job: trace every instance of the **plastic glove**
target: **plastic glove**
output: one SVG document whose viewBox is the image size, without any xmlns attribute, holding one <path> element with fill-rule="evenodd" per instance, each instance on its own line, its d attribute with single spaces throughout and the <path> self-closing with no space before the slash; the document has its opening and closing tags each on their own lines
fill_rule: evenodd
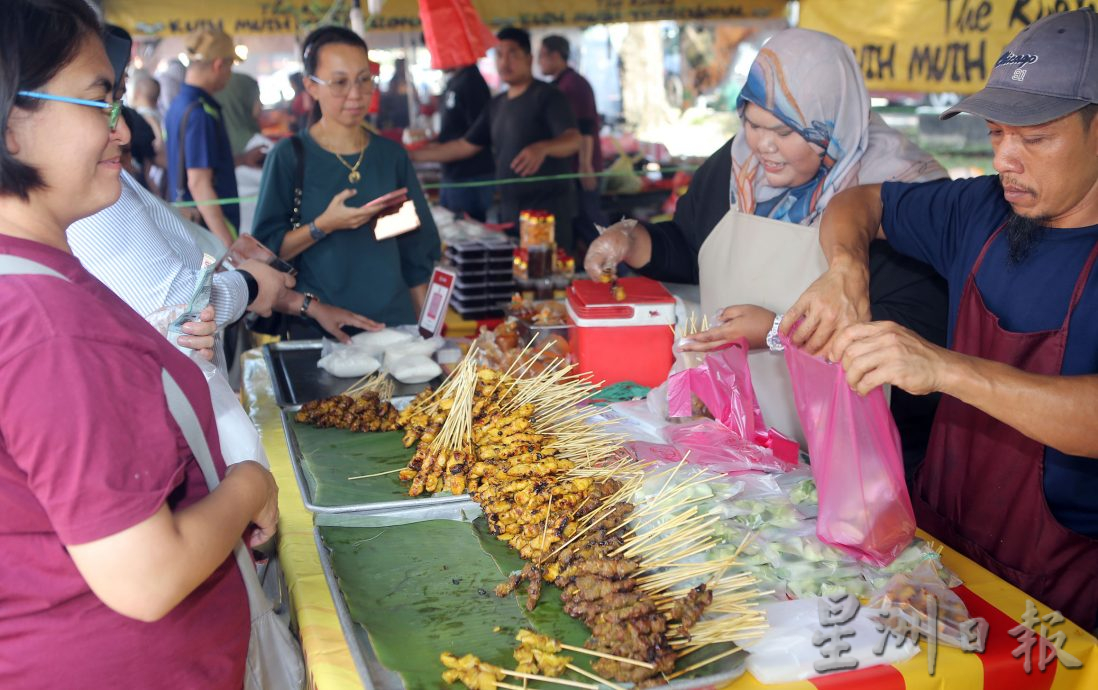
<svg viewBox="0 0 1098 690">
<path fill-rule="evenodd" d="M 590 245 L 585 258 L 584 267 L 588 275 L 594 280 L 598 280 L 604 272 L 613 270 L 618 264 L 622 262 L 632 249 L 634 241 L 632 231 L 638 221 L 631 219 L 625 219 L 606 228 L 600 228 L 600 236 Z"/>
</svg>

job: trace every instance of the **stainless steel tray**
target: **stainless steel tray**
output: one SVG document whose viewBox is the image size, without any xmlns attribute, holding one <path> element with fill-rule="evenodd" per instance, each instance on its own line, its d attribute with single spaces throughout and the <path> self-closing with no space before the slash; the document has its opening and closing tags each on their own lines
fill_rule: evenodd
<svg viewBox="0 0 1098 690">
<path fill-rule="evenodd" d="M 368 690 L 404 690 L 402 677 L 383 666 L 378 659 L 370 642 L 367 630 L 352 619 L 331 563 L 330 553 L 321 536 L 318 525 L 314 530 L 314 537 L 322 567 L 344 636 L 364 687 Z M 462 505 L 430 506 L 395 512 L 385 512 L 363 515 L 348 516 L 348 520 L 341 521 L 342 526 L 381 527 L 431 520 L 443 520 L 472 521 L 481 514 L 479 507 L 472 502 Z M 660 687 L 672 690 L 712 690 L 723 686 L 742 676 L 745 671 L 746 656 L 739 656 L 740 663 L 730 670 L 715 674 L 673 681 Z"/>
<path fill-rule="evenodd" d="M 271 376 L 276 402 L 282 408 L 300 405 L 309 401 L 334 396 L 342 393 L 359 379 L 337 377 L 318 367 L 317 362 L 321 357 L 322 340 L 300 340 L 272 343 L 263 347 L 263 354 Z M 429 384 L 403 384 L 395 381 L 395 396 L 416 395 Z"/>
<path fill-rule="evenodd" d="M 304 505 L 309 511 L 317 515 L 339 515 L 396 511 L 416 511 L 444 505 L 461 504 L 472 504 L 471 499 L 466 495 L 439 494 L 435 496 L 399 499 L 372 503 L 362 503 L 333 506 L 323 506 L 315 503 L 303 465 L 303 454 L 290 421 L 300 406 L 281 408 L 282 424 L 291 463 Z"/>
</svg>

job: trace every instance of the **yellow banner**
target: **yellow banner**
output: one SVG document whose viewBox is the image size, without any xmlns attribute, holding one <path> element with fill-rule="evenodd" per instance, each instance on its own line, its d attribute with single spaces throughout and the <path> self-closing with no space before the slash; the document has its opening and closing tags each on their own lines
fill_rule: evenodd
<svg viewBox="0 0 1098 690">
<path fill-rule="evenodd" d="M 595 24 L 665 20 L 696 21 L 748 19 L 775 19 L 784 16 L 785 0 L 472 0 L 482 19 L 493 28 L 511 25 L 526 27 L 561 26 L 585 26 Z M 134 36 L 161 36 L 186 35 L 202 27 L 217 26 L 232 35 L 298 33 L 302 24 L 309 26 L 324 16 L 333 3 L 329 0 L 268 1 L 239 0 L 103 0 L 107 21 L 127 28 Z M 380 14 L 371 18 L 370 31 L 420 31 L 418 0 L 387 0 Z M 339 5 L 347 8 L 351 3 L 345 1 Z"/>
<path fill-rule="evenodd" d="M 1045 15 L 1098 4 L 1087 0 L 801 0 L 799 26 L 833 34 L 851 46 L 862 68 L 869 90 L 971 93 L 982 88 L 1004 47 L 1025 27 Z"/>
</svg>

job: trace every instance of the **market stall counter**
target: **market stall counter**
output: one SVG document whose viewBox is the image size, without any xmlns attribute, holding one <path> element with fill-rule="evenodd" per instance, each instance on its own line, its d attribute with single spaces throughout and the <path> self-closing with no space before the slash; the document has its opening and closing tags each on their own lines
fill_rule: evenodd
<svg viewBox="0 0 1098 690">
<path fill-rule="evenodd" d="M 941 562 L 965 583 L 955 589 L 973 619 L 982 618 L 987 622 L 986 648 L 980 654 L 938 644 L 933 675 L 928 667 L 930 645 L 923 638 L 919 654 L 896 664 L 830 673 L 804 681 L 764 686 L 749 673 L 729 683 L 712 682 L 711 686 L 742 690 L 770 687 L 785 690 L 810 690 L 814 688 L 932 689 L 1007 688 L 1012 690 L 1098 688 L 1098 640 L 1070 622 L 1051 617 L 1047 608 L 1038 604 L 1035 615 L 1025 594 L 948 548 L 942 550 Z M 371 687 L 360 673 L 331 596 L 318 548 L 313 514 L 306 510 L 298 490 L 283 431 L 283 414 L 275 400 L 267 366 L 259 350 L 244 353 L 244 403 L 261 433 L 272 471 L 280 485 L 280 534 L 279 551 L 309 671 L 310 686 L 322 690 L 347 690 Z M 1046 639 L 1027 634 L 1022 622 L 1045 628 Z M 1055 662 L 1056 648 L 1071 655 Z M 1068 669 L 1072 657 L 1082 665 Z M 1027 657 L 1033 662 L 1029 673 L 1025 669 Z"/>
</svg>

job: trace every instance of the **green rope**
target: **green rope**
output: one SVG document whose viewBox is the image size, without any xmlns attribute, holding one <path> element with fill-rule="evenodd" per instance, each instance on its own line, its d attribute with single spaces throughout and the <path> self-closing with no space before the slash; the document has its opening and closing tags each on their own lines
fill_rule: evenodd
<svg viewBox="0 0 1098 690">
<path fill-rule="evenodd" d="M 457 189 L 524 184 L 581 179 L 588 176 L 575 173 L 556 175 L 486 180 L 465 182 L 439 183 L 421 185 L 423 190 Z M 225 205 L 255 202 L 259 198 L 256 196 L 220 199 L 198 202 L 193 201 L 173 202 L 173 206 L 180 208 L 188 208 L 202 206 Z M 677 167 L 661 168 L 661 174 L 665 172 L 695 172 L 698 167 Z M 591 173 L 591 177 L 627 177 L 625 173 L 606 171 L 599 173 Z"/>
</svg>

